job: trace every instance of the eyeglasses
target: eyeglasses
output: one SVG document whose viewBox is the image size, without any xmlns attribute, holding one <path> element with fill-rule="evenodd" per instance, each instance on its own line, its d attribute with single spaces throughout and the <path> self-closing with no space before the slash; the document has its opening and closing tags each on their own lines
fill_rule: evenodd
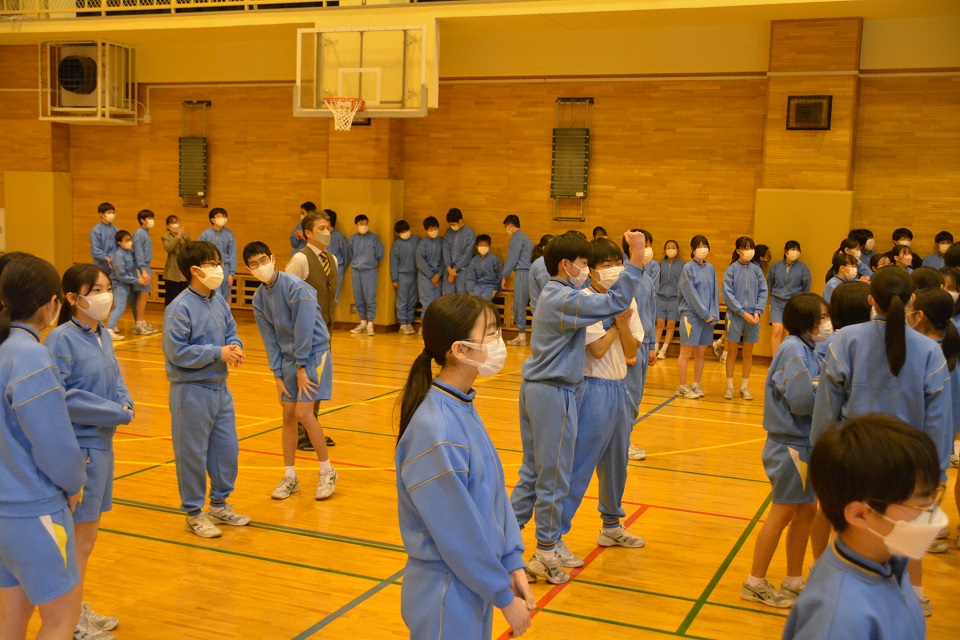
<svg viewBox="0 0 960 640">
<path fill-rule="evenodd" d="M 252 260 L 248 263 L 248 267 L 253 268 L 265 266 L 271 263 L 271 257 L 264 255 L 261 259 L 257 260 Z"/>
<path fill-rule="evenodd" d="M 472 340 L 461 340 L 461 344 L 473 349 L 480 349 L 484 344 L 498 341 L 502 337 L 502 333 L 501 329 L 497 329 L 495 333 L 491 336 L 485 335 L 479 343 Z"/>
<path fill-rule="evenodd" d="M 895 505 L 928 513 L 929 518 L 928 522 L 933 520 L 934 516 L 939 508 L 945 494 L 945 486 L 942 484 L 937 487 L 933 502 L 928 506 L 923 507 L 919 506 L 906 504 L 898 502 L 891 503 L 875 499 L 870 499 L 870 501 L 889 506 Z"/>
<path fill-rule="evenodd" d="M 218 261 L 205 261 L 201 262 L 199 266 L 206 268 L 207 267 L 222 267 L 224 262 Z"/>
</svg>

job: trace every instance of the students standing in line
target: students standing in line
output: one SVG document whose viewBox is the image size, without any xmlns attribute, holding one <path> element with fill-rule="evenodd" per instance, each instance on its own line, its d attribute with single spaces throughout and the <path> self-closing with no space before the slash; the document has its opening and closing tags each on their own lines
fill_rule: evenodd
<svg viewBox="0 0 960 640">
<path fill-rule="evenodd" d="M 784 247 L 783 260 L 778 261 L 771 265 L 767 278 L 770 303 L 770 321 L 772 329 L 771 338 L 771 354 L 775 355 L 778 348 L 784 337 L 782 317 L 786 305 L 790 298 L 797 294 L 809 292 L 811 284 L 811 274 L 806 265 L 800 261 L 801 253 L 801 247 L 799 242 L 795 240 L 788 240 Z"/>
</svg>

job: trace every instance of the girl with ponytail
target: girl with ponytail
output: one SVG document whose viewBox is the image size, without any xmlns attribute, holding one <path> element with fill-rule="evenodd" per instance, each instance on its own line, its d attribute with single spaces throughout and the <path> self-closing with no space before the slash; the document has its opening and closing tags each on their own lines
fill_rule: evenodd
<svg viewBox="0 0 960 640">
<path fill-rule="evenodd" d="M 399 518 L 401 534 L 408 557 L 401 595 L 401 614 L 413 638 L 470 639 L 492 638 L 493 607 L 500 608 L 516 637 L 528 630 L 534 601 L 524 569 L 523 546 L 517 521 L 506 493 L 503 470 L 495 448 L 473 404 L 475 377 L 487 377 L 500 372 L 507 354 L 498 325 L 498 315 L 490 301 L 473 296 L 454 294 L 438 297 L 424 313 L 422 328 L 425 349 L 415 359 L 400 398 L 400 419 L 396 458 Z M 441 367 L 434 378 L 433 362 Z M 423 604 L 440 602 L 440 607 Z"/>
</svg>

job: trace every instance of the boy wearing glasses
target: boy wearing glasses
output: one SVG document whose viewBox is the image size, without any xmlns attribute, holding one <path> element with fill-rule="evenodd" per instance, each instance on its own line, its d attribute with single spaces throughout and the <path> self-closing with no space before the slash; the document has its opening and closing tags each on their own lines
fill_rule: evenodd
<svg viewBox="0 0 960 640">
<path fill-rule="evenodd" d="M 237 475 L 239 449 L 232 396 L 226 384 L 228 365 L 238 366 L 244 363 L 243 346 L 237 334 L 235 322 L 223 296 L 213 294 L 223 282 L 223 264 L 217 247 L 208 241 L 187 243 L 178 256 L 178 266 L 190 284 L 165 310 L 162 343 L 170 389 L 169 396 L 176 470 L 182 510 L 187 513 L 185 529 L 203 538 L 221 537 L 222 532 L 216 525 L 244 526 L 251 518 L 236 513 L 226 501 L 232 493 Z M 203 511 L 208 473 L 210 477 L 210 507 Z"/>
<path fill-rule="evenodd" d="M 937 450 L 930 436 L 894 417 L 880 414 L 867 414 L 832 428 L 821 436 L 812 450 L 808 471 L 822 511 L 838 533 L 835 543 L 820 556 L 806 585 L 793 606 L 782 639 L 834 638 L 886 640 L 918 639 L 926 637 L 924 616 L 918 596 L 910 583 L 906 569 L 908 558 L 920 559 L 948 519 L 939 507 L 942 491 Z"/>
<path fill-rule="evenodd" d="M 269 366 L 276 380 L 278 397 L 283 411 L 282 443 L 285 474 L 270 496 L 277 500 L 285 499 L 300 489 L 295 469 L 295 460 L 298 437 L 298 422 L 303 425 L 312 443 L 320 464 L 319 481 L 314 497 L 318 501 L 333 495 L 337 474 L 330 461 L 323 430 L 315 414 L 315 402 L 331 399 L 332 381 L 332 365 L 330 353 L 330 335 L 317 302 L 317 290 L 307 282 L 295 276 L 275 270 L 275 258 L 265 243 L 257 241 L 245 245 L 243 259 L 252 275 L 263 283 L 255 292 L 253 298 L 254 317 L 267 353 Z"/>
</svg>

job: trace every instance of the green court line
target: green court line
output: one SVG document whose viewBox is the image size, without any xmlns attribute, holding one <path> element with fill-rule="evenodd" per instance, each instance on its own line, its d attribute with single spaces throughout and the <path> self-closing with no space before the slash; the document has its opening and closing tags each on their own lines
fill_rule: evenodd
<svg viewBox="0 0 960 640">
<path fill-rule="evenodd" d="M 694 640 L 711 640 L 704 637 L 687 635 L 686 633 L 677 632 L 651 627 L 619 621 L 556 610 L 554 609 L 541 609 L 540 612 L 550 614 L 591 621 L 609 625 L 646 631 L 659 634 L 677 637 L 690 638 Z"/>
<path fill-rule="evenodd" d="M 762 615 L 772 616 L 781 618 L 785 620 L 788 616 L 788 614 L 784 614 L 769 610 L 756 609 L 723 603 L 715 602 L 708 602 L 704 605 L 719 607 L 736 610 Z"/>
<path fill-rule="evenodd" d="M 636 468 L 671 472 L 717 478 L 764 484 L 769 484 L 769 480 L 761 480 L 731 476 L 692 471 L 674 469 L 650 466 L 636 463 L 630 463 L 628 467 Z"/>
<path fill-rule="evenodd" d="M 696 618 L 724 574 L 758 522 L 760 518 L 771 502 L 772 498 L 772 492 L 765 499 L 734 545 L 723 561 L 706 587 L 677 630 L 677 634 L 685 634 Z"/>
<path fill-rule="evenodd" d="M 579 584 L 614 590 L 666 598 L 690 602 L 696 602 L 695 598 L 662 593 L 624 586 L 585 580 L 578 578 L 575 580 L 575 584 Z"/>
</svg>

